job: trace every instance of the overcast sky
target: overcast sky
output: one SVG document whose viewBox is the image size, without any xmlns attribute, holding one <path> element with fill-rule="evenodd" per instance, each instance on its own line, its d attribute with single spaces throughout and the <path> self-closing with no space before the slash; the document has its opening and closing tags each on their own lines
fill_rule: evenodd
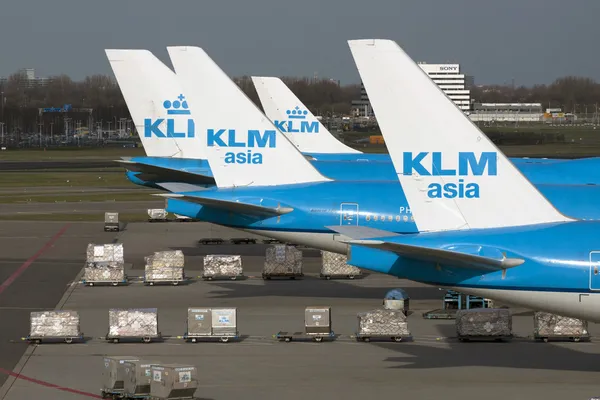
<svg viewBox="0 0 600 400">
<path fill-rule="evenodd" d="M 396 40 L 415 60 L 431 63 L 459 62 L 463 72 L 475 76 L 475 83 L 510 83 L 513 78 L 516 84 L 548 83 L 561 76 L 572 75 L 591 77 L 600 81 L 600 0 L 337 0 L 212 0 L 2 0 L 0 12 L 0 76 L 6 76 L 23 67 L 35 68 L 38 77 L 65 73 L 77 80 L 95 73 L 112 74 L 104 53 L 105 48 L 148 48 L 170 66 L 165 46 L 170 45 L 194 45 L 203 47 L 229 75 L 314 76 L 336 78 L 345 83 L 358 82 L 359 78 L 346 43 L 348 39 L 383 38 Z"/>
</svg>

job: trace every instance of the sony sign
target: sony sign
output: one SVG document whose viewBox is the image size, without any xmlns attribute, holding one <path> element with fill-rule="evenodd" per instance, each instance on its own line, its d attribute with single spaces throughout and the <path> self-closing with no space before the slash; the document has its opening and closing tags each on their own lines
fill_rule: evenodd
<svg viewBox="0 0 600 400">
<path fill-rule="evenodd" d="M 440 71 L 449 72 L 454 71 L 458 71 L 458 66 L 440 66 Z"/>
</svg>

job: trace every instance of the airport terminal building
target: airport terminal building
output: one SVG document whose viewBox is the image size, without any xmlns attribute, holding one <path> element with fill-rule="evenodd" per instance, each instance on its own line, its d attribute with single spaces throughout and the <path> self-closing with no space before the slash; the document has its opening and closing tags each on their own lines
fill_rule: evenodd
<svg viewBox="0 0 600 400">
<path fill-rule="evenodd" d="M 458 107 L 464 111 L 470 110 L 471 104 L 470 91 L 469 87 L 473 85 L 473 77 L 460 73 L 460 64 L 435 64 L 419 63 L 419 65 L 430 77 L 455 103 Z M 363 85 L 361 85 L 361 98 L 352 102 L 352 110 L 356 116 L 374 116 L 372 108 L 369 101 L 367 93 Z"/>
</svg>

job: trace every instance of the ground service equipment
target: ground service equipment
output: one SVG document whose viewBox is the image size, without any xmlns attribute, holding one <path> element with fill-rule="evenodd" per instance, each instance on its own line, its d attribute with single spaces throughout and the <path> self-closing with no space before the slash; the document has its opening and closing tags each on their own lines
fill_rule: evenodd
<svg viewBox="0 0 600 400">
<path fill-rule="evenodd" d="M 105 215 L 104 231 L 114 231 L 118 232 L 120 230 L 119 219 L 119 214 L 115 212 L 106 212 Z"/>
<path fill-rule="evenodd" d="M 168 214 L 165 209 L 148 209 L 148 221 L 151 222 L 166 222 L 167 220 L 167 216 Z"/>
<path fill-rule="evenodd" d="M 26 339 L 39 345 L 43 341 L 50 342 L 60 340 L 71 344 L 73 340 L 83 340 L 83 334 L 80 330 L 80 321 L 79 314 L 75 311 L 59 310 L 53 311 L 31 312 L 30 317 L 30 332 Z"/>
<path fill-rule="evenodd" d="M 512 316 L 510 310 L 502 308 L 498 309 L 482 308 L 477 309 L 463 310 L 458 310 L 456 316 L 456 323 L 457 335 L 460 341 L 479 340 L 493 340 L 500 341 L 512 339 Z"/>
<path fill-rule="evenodd" d="M 101 391 L 102 398 L 111 397 L 121 397 L 124 392 L 124 382 L 126 378 L 125 369 L 125 362 L 130 361 L 138 361 L 139 358 L 131 356 L 108 356 L 103 359 L 104 363 L 104 367 L 102 375 L 103 385 Z"/>
<path fill-rule="evenodd" d="M 123 398 L 146 398 L 150 396 L 150 386 L 152 378 L 152 374 L 151 367 L 155 365 L 160 365 L 160 362 L 153 362 L 145 360 L 139 360 L 133 361 L 124 361 L 124 368 L 125 372 L 124 381 L 124 389 Z"/>
<path fill-rule="evenodd" d="M 150 399 L 155 400 L 175 400 L 194 399 L 194 394 L 198 387 L 197 368 L 193 366 L 182 364 L 162 364 L 157 366 L 152 366 L 152 378 L 150 392 Z"/>
<path fill-rule="evenodd" d="M 362 275 L 361 269 L 347 264 L 347 256 L 342 254 L 322 251 L 322 266 L 320 274 L 321 278 L 329 279 L 336 278 L 344 278 L 353 279 Z"/>
<path fill-rule="evenodd" d="M 229 340 L 239 338 L 239 333 L 237 327 L 237 308 L 188 308 L 187 330 L 184 336 L 184 340 L 195 343 L 200 339 L 212 339 L 217 338 L 222 342 L 228 342 Z"/>
<path fill-rule="evenodd" d="M 153 285 L 156 283 L 170 283 L 173 285 L 177 285 L 185 280 L 184 267 L 184 253 L 180 250 L 173 251 L 166 251 L 156 252 L 152 255 L 144 258 L 146 262 L 145 267 L 144 283 L 147 285 Z"/>
<path fill-rule="evenodd" d="M 579 319 L 561 316 L 544 312 L 534 312 L 534 339 L 547 342 L 551 339 L 568 339 L 577 342 L 590 339 L 590 335 L 588 329 L 588 322 Z"/>
<path fill-rule="evenodd" d="M 288 332 L 280 331 L 275 336 L 278 340 L 288 342 L 299 339 L 311 339 L 316 342 L 321 342 L 325 338 L 329 338 L 331 339 L 335 337 L 331 324 L 331 307 L 307 307 L 305 310 L 305 332 Z"/>
<path fill-rule="evenodd" d="M 205 280 L 224 279 L 228 279 L 235 280 L 243 276 L 242 260 L 240 255 L 206 255 L 204 258 L 204 269 L 201 277 Z"/>
<path fill-rule="evenodd" d="M 99 284 L 110 284 L 114 286 L 127 283 L 127 278 L 125 273 L 123 244 L 121 243 L 98 245 L 92 243 L 87 246 L 87 257 L 82 282 L 84 285 L 91 286 Z"/>
<path fill-rule="evenodd" d="M 117 343 L 121 340 L 137 340 L 141 339 L 144 343 L 149 343 L 154 339 L 158 339 L 162 336 L 158 329 L 158 313 L 156 308 L 149 308 L 143 309 L 140 308 L 136 309 L 109 309 L 109 331 L 105 339 Z"/>
<path fill-rule="evenodd" d="M 401 310 L 380 309 L 358 314 L 358 330 L 356 334 L 356 339 L 368 342 L 373 338 L 389 339 L 398 342 L 411 337 L 410 331 L 408 329 L 405 313 Z"/>
<path fill-rule="evenodd" d="M 383 302 L 384 309 L 393 310 L 399 310 L 403 311 L 405 315 L 408 315 L 410 299 L 407 293 L 402 289 L 393 289 L 386 293 Z"/>
<path fill-rule="evenodd" d="M 265 262 L 262 274 L 263 279 L 270 279 L 274 277 L 288 277 L 289 279 L 293 279 L 303 276 L 302 269 L 302 261 L 303 257 L 302 252 L 293 246 L 285 245 L 274 245 L 266 250 Z"/>
</svg>

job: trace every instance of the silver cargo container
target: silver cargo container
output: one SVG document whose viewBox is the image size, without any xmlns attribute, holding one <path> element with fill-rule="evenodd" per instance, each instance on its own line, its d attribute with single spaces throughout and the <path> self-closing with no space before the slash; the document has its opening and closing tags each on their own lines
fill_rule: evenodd
<svg viewBox="0 0 600 400">
<path fill-rule="evenodd" d="M 230 337 L 237 337 L 238 333 L 237 326 L 237 308 L 189 308 L 188 312 L 187 331 L 184 339 L 196 342 L 196 338 L 205 337 L 218 337 L 224 342 L 228 341 Z"/>
<path fill-rule="evenodd" d="M 286 276 L 292 278 L 303 275 L 302 271 L 303 253 L 293 246 L 283 245 L 275 245 L 267 249 L 266 252 L 264 267 L 262 272 L 263 278 L 267 278 L 280 276 L 282 277 Z"/>
<path fill-rule="evenodd" d="M 156 308 L 152 308 L 140 309 L 109 309 L 109 331 L 106 338 L 115 342 L 118 342 L 120 338 L 141 338 L 146 342 L 150 342 L 152 338 L 156 338 L 160 336 L 158 329 L 158 313 Z"/>
<path fill-rule="evenodd" d="M 552 338 L 567 338 L 576 341 L 589 338 L 590 336 L 588 329 L 588 322 L 583 320 L 538 311 L 534 313 L 534 338 L 546 341 Z"/>
<path fill-rule="evenodd" d="M 306 334 L 329 334 L 332 332 L 331 321 L 331 307 L 307 307 L 305 310 L 305 330 Z"/>
<path fill-rule="evenodd" d="M 237 308 L 211 308 L 212 316 L 212 331 L 214 336 L 235 336 L 237 333 Z"/>
<path fill-rule="evenodd" d="M 124 252 L 122 243 L 107 244 L 99 245 L 91 243 L 88 245 L 86 253 L 87 257 L 87 263 L 106 262 L 111 262 L 124 263 Z"/>
<path fill-rule="evenodd" d="M 168 251 L 156 252 L 152 255 L 145 258 L 146 259 L 144 281 L 151 285 L 156 282 L 170 282 L 174 284 L 177 284 L 185 279 L 184 268 L 184 256 L 181 250 L 174 251 Z"/>
<path fill-rule="evenodd" d="M 139 360 L 135 361 L 125 361 L 124 364 L 125 373 L 124 384 L 124 397 L 150 396 L 150 386 L 152 378 L 152 374 L 151 367 L 155 365 L 159 365 L 162 363 L 143 360 Z"/>
<path fill-rule="evenodd" d="M 152 366 L 152 378 L 150 392 L 150 398 L 154 400 L 168 400 L 175 399 L 179 400 L 186 399 L 193 399 L 198 386 L 198 381 L 197 368 L 193 366 L 182 364 L 162 364 L 158 366 Z"/>
<path fill-rule="evenodd" d="M 500 339 L 512 337 L 512 316 L 509 309 L 500 309 L 476 308 L 474 309 L 466 309 L 458 310 L 456 314 L 456 324 L 457 334 L 460 340 L 467 340 L 471 338 L 495 338 Z"/>
<path fill-rule="evenodd" d="M 148 209 L 147 212 L 148 212 L 149 220 L 150 221 L 162 220 L 166 220 L 167 218 L 167 213 L 165 209 Z"/>
<path fill-rule="evenodd" d="M 121 283 L 125 283 L 126 279 L 125 268 L 123 262 L 107 261 L 102 262 L 97 262 L 87 263 L 84 268 L 83 283 L 92 287 L 95 283 L 109 283 L 115 286 Z"/>
<path fill-rule="evenodd" d="M 106 212 L 105 215 L 105 219 L 104 230 L 107 231 L 119 231 L 120 227 L 119 222 L 119 214 L 115 212 Z"/>
<path fill-rule="evenodd" d="M 126 378 L 124 363 L 128 361 L 138 361 L 139 357 L 129 356 L 106 356 L 104 359 L 104 367 L 102 375 L 102 395 L 103 399 L 106 395 L 117 394 L 122 394 L 124 390 L 124 382 Z"/>
<path fill-rule="evenodd" d="M 352 279 L 362 274 L 361 270 L 358 268 L 347 264 L 347 256 L 342 254 L 335 253 L 324 251 L 322 251 L 322 266 L 320 276 L 329 279 L 333 277 L 345 277 Z"/>
<path fill-rule="evenodd" d="M 396 310 L 403 310 L 406 315 L 408 315 L 409 307 L 409 297 L 407 293 L 402 289 L 394 289 L 387 292 L 384 298 L 383 305 L 385 309 Z"/>
<path fill-rule="evenodd" d="M 403 337 L 410 337 L 405 313 L 401 310 L 379 309 L 358 314 L 358 327 L 357 338 L 367 341 L 373 337 L 388 337 L 396 341 L 401 341 Z"/>
<path fill-rule="evenodd" d="M 234 280 L 238 277 L 243 276 L 242 259 L 240 255 L 206 255 L 204 258 L 204 268 L 202 276 L 205 279 L 211 280 L 217 278 L 229 278 Z"/>
<path fill-rule="evenodd" d="M 80 319 L 77 311 L 56 310 L 54 311 L 31 312 L 30 317 L 30 333 L 28 339 L 40 343 L 42 339 L 64 339 L 67 343 L 71 343 L 74 338 L 81 338 L 82 334 L 80 331 Z"/>
</svg>

